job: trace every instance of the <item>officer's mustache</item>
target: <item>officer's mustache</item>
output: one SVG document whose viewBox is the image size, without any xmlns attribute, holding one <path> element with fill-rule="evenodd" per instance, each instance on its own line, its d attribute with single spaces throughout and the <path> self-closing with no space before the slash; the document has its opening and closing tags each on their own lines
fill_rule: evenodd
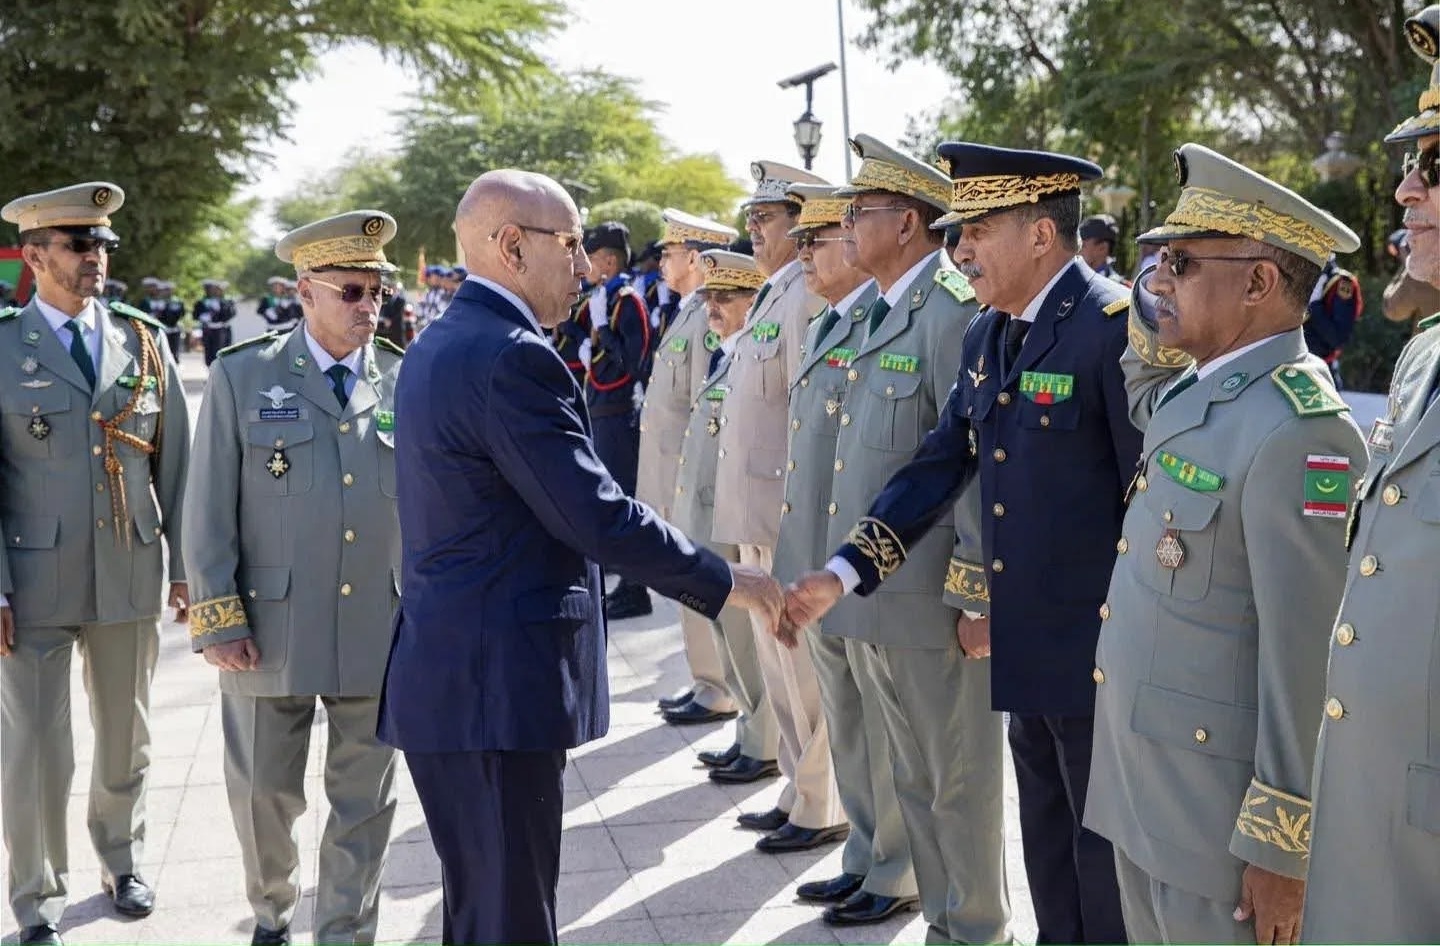
<svg viewBox="0 0 1440 946">
<path fill-rule="evenodd" d="M 963 263 L 958 264 L 958 269 L 962 275 L 969 279 L 973 279 L 983 277 L 984 273 L 983 267 L 977 262 L 973 261 L 968 261 Z"/>
</svg>

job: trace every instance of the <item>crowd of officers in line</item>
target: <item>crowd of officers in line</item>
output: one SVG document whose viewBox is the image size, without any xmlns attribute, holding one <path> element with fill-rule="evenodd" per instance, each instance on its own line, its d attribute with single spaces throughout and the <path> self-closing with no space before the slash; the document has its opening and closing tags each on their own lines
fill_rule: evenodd
<svg viewBox="0 0 1440 946">
<path fill-rule="evenodd" d="M 1081 194 L 1102 172 L 1083 158 L 955 141 L 938 147 L 940 170 L 863 133 L 851 141 L 860 167 L 843 187 L 775 162 L 756 162 L 743 248 L 729 225 L 668 209 L 653 279 L 633 276 L 624 227 L 605 223 L 585 233 L 593 284 L 553 341 L 582 384 L 600 455 L 621 485 L 729 560 L 762 566 L 788 585 L 786 620 L 775 635 L 742 612 L 680 619 L 692 685 L 659 706 L 674 725 L 734 719 L 734 745 L 700 757 L 715 782 L 784 781 L 776 808 L 740 816 L 771 854 L 844 842 L 840 874 L 796 889 L 835 925 L 869 924 L 918 907 L 934 942 L 1001 943 L 1012 939 L 1003 839 L 1002 740 L 1014 758 L 1026 871 L 1042 942 L 1420 942 L 1440 937 L 1440 784 L 1436 554 L 1440 512 L 1440 329 L 1425 321 L 1396 366 L 1387 412 L 1364 437 L 1337 393 L 1329 363 L 1307 349 L 1306 317 L 1328 265 L 1360 242 L 1341 221 L 1265 177 L 1195 143 L 1175 151 L 1181 197 L 1163 223 L 1139 237 L 1157 262 L 1130 286 L 1082 250 Z M 219 669 L 227 789 L 259 944 L 286 943 L 300 894 L 296 832 L 316 704 L 328 718 L 327 797 L 314 920 L 316 942 L 373 942 L 394 804 L 395 753 L 375 738 L 378 696 L 400 584 L 393 390 L 404 350 L 374 330 L 395 292 L 384 250 L 397 226 L 378 209 L 339 214 L 289 233 L 275 247 L 297 278 L 274 283 L 273 309 L 300 324 L 217 350 L 193 437 L 165 317 L 101 296 L 120 187 L 96 181 L 11 200 L 0 213 L 18 226 L 37 295 L 0 315 L 0 660 L 5 844 L 21 943 L 58 943 L 69 884 L 65 810 L 72 774 L 69 662 L 79 644 L 96 738 L 88 827 L 116 911 L 148 916 L 156 895 L 143 876 L 149 699 L 162 601 L 187 620 L 194 650 Z M 1411 277 L 1440 288 L 1440 66 L 1417 111 L 1385 140 L 1411 148 L 1396 198 L 1405 208 Z M 1406 21 L 1412 47 L 1433 64 L 1440 45 L 1440 5 Z M 610 611 L 648 610 L 648 591 L 620 584 Z"/>
</svg>

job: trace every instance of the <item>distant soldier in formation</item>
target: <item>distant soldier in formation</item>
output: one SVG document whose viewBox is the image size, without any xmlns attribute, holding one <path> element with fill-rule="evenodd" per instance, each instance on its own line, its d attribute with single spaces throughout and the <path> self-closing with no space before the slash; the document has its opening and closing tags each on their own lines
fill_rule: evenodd
<svg viewBox="0 0 1440 946">
<path fill-rule="evenodd" d="M 1114 253 L 1119 240 L 1119 228 L 1114 218 L 1106 213 L 1089 217 L 1082 221 L 1079 229 L 1080 243 L 1079 255 L 1091 269 L 1100 275 L 1114 280 L 1128 287 L 1131 283 L 1114 268 Z"/>
<path fill-rule="evenodd" d="M 236 314 L 234 302 L 226 296 L 225 291 L 228 285 L 224 280 L 208 279 L 202 281 L 204 296 L 195 303 L 191 314 L 201 329 L 205 360 L 207 367 L 214 361 L 221 349 L 230 346 L 232 339 L 231 322 Z"/>
<path fill-rule="evenodd" d="M 173 356 L 178 360 L 182 351 L 185 331 L 182 324 L 186 314 L 184 303 L 174 297 L 174 283 L 169 281 L 161 281 L 158 287 L 158 307 L 155 313 L 156 317 L 164 326 L 165 334 Z"/>
<path fill-rule="evenodd" d="M 1364 303 L 1358 277 L 1338 266 L 1333 254 L 1325 263 L 1315 281 L 1309 298 L 1304 333 L 1308 349 L 1326 363 L 1336 389 L 1344 389 L 1341 371 L 1341 358 L 1343 347 L 1353 333 L 1356 320 L 1364 313 Z"/>
<path fill-rule="evenodd" d="M 266 322 L 267 330 L 282 334 L 296 327 L 304 313 L 295 292 L 295 287 L 292 281 L 282 276 L 272 276 L 267 282 L 267 294 L 262 297 L 257 307 L 257 313 Z"/>
</svg>

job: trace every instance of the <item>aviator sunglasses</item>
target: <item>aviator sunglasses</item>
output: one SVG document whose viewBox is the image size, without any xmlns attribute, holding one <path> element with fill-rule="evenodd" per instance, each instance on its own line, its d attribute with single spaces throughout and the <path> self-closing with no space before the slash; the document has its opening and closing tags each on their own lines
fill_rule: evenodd
<svg viewBox="0 0 1440 946">
<path fill-rule="evenodd" d="M 372 296 L 376 301 L 381 303 L 388 302 L 395 294 L 394 286 L 382 285 L 376 288 L 354 283 L 347 283 L 342 286 L 311 276 L 310 281 L 334 290 L 338 293 L 342 302 L 346 304 L 354 304 L 359 302 L 367 295 Z"/>
</svg>

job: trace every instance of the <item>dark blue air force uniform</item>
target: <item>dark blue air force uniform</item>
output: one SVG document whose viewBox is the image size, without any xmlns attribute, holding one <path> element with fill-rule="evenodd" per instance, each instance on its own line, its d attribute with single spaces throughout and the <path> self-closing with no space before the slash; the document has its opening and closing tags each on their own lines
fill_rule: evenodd
<svg viewBox="0 0 1440 946">
<path fill-rule="evenodd" d="M 622 492 L 595 454 L 583 394 L 561 358 L 526 314 L 487 285 L 467 279 L 441 320 L 434 321 L 409 349 L 396 391 L 395 444 L 403 550 L 403 593 L 381 700 L 379 737 L 405 752 L 443 868 L 446 943 L 554 943 L 565 750 L 604 735 L 609 722 L 603 590 L 597 560 L 714 619 L 731 590 L 729 567 Z"/>
<path fill-rule="evenodd" d="M 1026 864 L 1042 942 L 1124 942 L 1111 845 L 1081 827 L 1088 782 L 1095 692 L 1092 676 L 1100 617 L 1121 530 L 1125 492 L 1141 452 L 1141 434 L 1130 422 L 1119 358 L 1127 345 L 1124 286 L 1097 274 L 1077 257 L 1052 286 L 1012 365 L 1005 361 L 1010 315 L 983 309 L 969 328 L 958 378 L 938 424 L 909 464 L 892 478 L 840 553 L 860 573 L 860 594 L 872 592 L 887 571 L 951 508 L 963 486 L 979 474 L 982 488 L 982 538 L 990 592 L 993 708 L 1011 713 L 1009 736 L 1016 770 Z"/>
</svg>

